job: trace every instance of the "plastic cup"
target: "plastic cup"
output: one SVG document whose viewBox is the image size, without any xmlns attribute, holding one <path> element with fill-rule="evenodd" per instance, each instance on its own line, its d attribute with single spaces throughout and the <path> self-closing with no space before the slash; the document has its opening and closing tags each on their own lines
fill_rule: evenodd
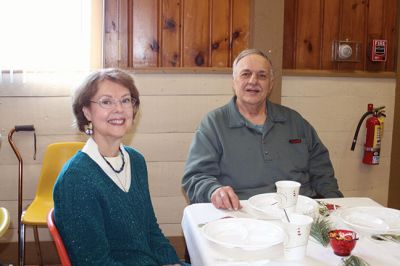
<svg viewBox="0 0 400 266">
<path fill-rule="evenodd" d="M 298 214 L 288 214 L 289 222 L 286 217 L 282 220 L 284 228 L 286 233 L 286 237 L 284 241 L 284 253 L 285 259 L 290 260 L 300 260 L 304 258 L 306 254 L 306 250 L 311 228 L 314 219 L 309 216 Z"/>
<path fill-rule="evenodd" d="M 275 182 L 275 183 L 277 190 L 277 198 L 279 206 L 279 207 L 284 209 L 288 212 L 290 213 L 295 211 L 296 209 L 297 201 L 301 184 L 300 183 L 295 181 L 283 180 L 284 181 L 279 181 Z"/>
</svg>

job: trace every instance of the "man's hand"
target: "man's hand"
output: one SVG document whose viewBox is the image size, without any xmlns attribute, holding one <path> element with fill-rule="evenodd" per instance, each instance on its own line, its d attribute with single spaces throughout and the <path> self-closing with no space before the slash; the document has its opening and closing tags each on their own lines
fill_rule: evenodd
<svg viewBox="0 0 400 266">
<path fill-rule="evenodd" d="M 238 197 L 231 187 L 229 186 L 224 186 L 217 189 L 212 193 L 211 197 L 211 201 L 216 208 L 221 209 L 237 210 L 241 208 L 240 202 Z"/>
</svg>

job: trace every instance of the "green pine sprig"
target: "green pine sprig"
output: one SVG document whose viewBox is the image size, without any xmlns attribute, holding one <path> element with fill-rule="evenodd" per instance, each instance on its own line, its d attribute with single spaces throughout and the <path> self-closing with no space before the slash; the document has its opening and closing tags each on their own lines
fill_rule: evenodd
<svg viewBox="0 0 400 266">
<path fill-rule="evenodd" d="M 357 256 L 352 255 L 350 256 L 342 259 L 342 265 L 345 266 L 369 266 L 370 264 L 363 259 Z"/>
<path fill-rule="evenodd" d="M 321 216 L 318 216 L 312 224 L 310 233 L 312 237 L 325 247 L 329 244 L 329 231 L 333 230 L 332 229 L 332 226 L 330 222 L 325 218 Z"/>
<path fill-rule="evenodd" d="M 317 201 L 318 205 L 318 210 L 320 215 L 326 217 L 330 215 L 330 212 L 327 206 L 327 205 L 328 204 L 323 201 Z"/>
</svg>

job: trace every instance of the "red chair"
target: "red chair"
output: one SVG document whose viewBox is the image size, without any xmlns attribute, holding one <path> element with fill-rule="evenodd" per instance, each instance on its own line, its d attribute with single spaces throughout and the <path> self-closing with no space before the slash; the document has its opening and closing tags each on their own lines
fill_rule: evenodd
<svg viewBox="0 0 400 266">
<path fill-rule="evenodd" d="M 54 209 L 52 208 L 48 214 L 47 219 L 47 225 L 50 231 L 52 237 L 55 243 L 56 247 L 61 263 L 62 266 L 71 266 L 71 263 L 68 254 L 66 250 L 62 239 L 54 222 L 54 214 L 53 216 Z"/>
</svg>

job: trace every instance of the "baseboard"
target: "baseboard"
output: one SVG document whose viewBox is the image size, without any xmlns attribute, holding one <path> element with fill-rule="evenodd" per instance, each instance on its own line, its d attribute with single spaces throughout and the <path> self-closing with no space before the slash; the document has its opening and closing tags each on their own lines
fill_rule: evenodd
<svg viewBox="0 0 400 266">
<path fill-rule="evenodd" d="M 9 243 L 0 243 L 0 263 L 6 264 L 11 264 L 18 265 L 18 244 L 15 242 L 11 242 Z M 42 252 L 43 262 L 45 265 L 52 264 L 59 264 L 59 260 L 54 243 L 51 241 L 44 241 L 40 243 Z M 25 248 L 25 254 L 26 256 L 25 261 L 27 265 L 38 265 L 38 259 L 36 253 L 36 248 L 34 242 L 27 242 Z M 168 238 L 171 243 L 175 248 L 179 258 L 184 259 L 185 255 L 185 250 L 186 244 L 183 236 L 172 236 Z"/>
<path fill-rule="evenodd" d="M 18 242 L 11 242 L 9 243 L 0 243 L 0 261 L 6 265 L 11 264 L 18 265 Z M 58 264 L 59 260 L 57 252 L 54 243 L 51 241 L 44 241 L 40 242 L 41 251 L 42 251 L 43 264 Z M 30 265 L 38 265 L 39 263 L 36 252 L 35 242 L 26 242 L 25 247 L 25 264 Z"/>
</svg>

